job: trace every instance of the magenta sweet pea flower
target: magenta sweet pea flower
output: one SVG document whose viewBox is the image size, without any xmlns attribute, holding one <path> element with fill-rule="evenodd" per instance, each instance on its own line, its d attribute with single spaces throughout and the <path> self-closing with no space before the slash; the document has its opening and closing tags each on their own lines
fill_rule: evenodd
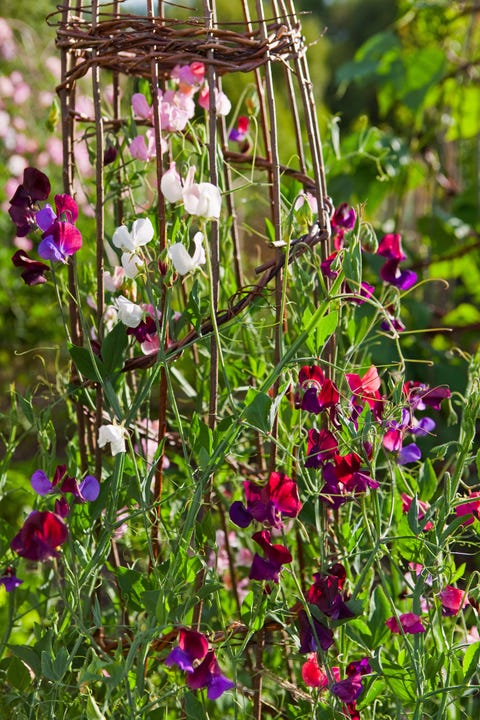
<svg viewBox="0 0 480 720">
<path fill-rule="evenodd" d="M 28 254 L 22 250 L 18 250 L 12 257 L 12 261 L 15 266 L 18 267 L 24 268 L 21 275 L 26 285 L 32 286 L 45 283 L 47 280 L 45 273 L 50 270 L 49 266 L 42 262 L 30 258 Z"/>
<path fill-rule="evenodd" d="M 282 516 L 295 518 L 303 507 L 298 496 L 298 488 L 296 482 L 283 473 L 272 472 L 266 485 L 261 486 L 249 481 L 244 481 L 244 488 L 246 496 L 246 507 L 239 501 L 234 502 L 230 509 L 230 517 L 233 522 L 240 527 L 247 527 L 254 520 L 262 523 L 267 522 L 273 527 L 282 527 Z"/>
<path fill-rule="evenodd" d="M 480 520 L 480 491 L 475 491 L 470 493 L 468 499 L 455 507 L 455 513 L 457 517 L 465 517 L 465 519 L 462 523 L 462 525 L 466 526 L 474 523 L 475 519 Z"/>
<path fill-rule="evenodd" d="M 195 661 L 201 661 L 206 657 L 208 650 L 208 640 L 202 633 L 184 628 L 180 628 L 179 635 L 178 646 L 171 651 L 163 663 L 169 667 L 175 664 L 183 670 L 189 672 L 193 672 Z"/>
<path fill-rule="evenodd" d="M 251 579 L 262 581 L 270 580 L 276 583 L 279 581 L 279 573 L 283 565 L 291 563 L 293 558 L 287 548 L 279 544 L 271 544 L 270 539 L 271 535 L 269 530 L 263 530 L 254 534 L 252 538 L 263 550 L 265 557 L 262 557 L 256 553 L 253 559 L 249 577 Z"/>
<path fill-rule="evenodd" d="M 15 576 L 13 568 L 7 567 L 4 574 L 0 579 L 0 585 L 4 585 L 6 592 L 11 592 L 17 587 L 23 583 L 23 580 L 18 578 Z"/>
<path fill-rule="evenodd" d="M 70 195 L 65 194 L 61 195 L 55 195 L 56 215 L 50 205 L 46 205 L 43 209 L 36 213 L 35 218 L 38 225 L 43 232 L 41 241 L 38 248 L 38 254 L 44 259 L 66 263 L 68 258 L 79 250 L 82 245 L 82 235 L 74 224 L 78 217 L 78 206 Z"/>
<path fill-rule="evenodd" d="M 12 550 L 22 557 L 35 561 L 44 561 L 52 557 L 57 557 L 58 553 L 57 548 L 66 541 L 68 534 L 67 528 L 61 517 L 49 511 L 43 511 L 41 512 L 36 510 L 31 512 L 25 521 L 23 526 L 17 535 L 12 540 L 10 546 Z"/>
<path fill-rule="evenodd" d="M 420 617 L 414 613 L 406 613 L 399 615 L 398 621 L 395 615 L 387 619 L 385 623 L 392 633 L 393 634 L 401 634 L 402 632 L 406 634 L 417 634 L 425 632 L 425 628 L 421 621 Z"/>
<path fill-rule="evenodd" d="M 209 650 L 202 662 L 191 672 L 187 672 L 187 685 L 192 690 L 207 688 L 207 697 L 212 700 L 219 698 L 224 692 L 233 688 L 235 684 L 225 676 L 221 672 L 214 650 Z"/>
<path fill-rule="evenodd" d="M 380 242 L 378 248 L 377 253 L 382 256 L 390 260 L 402 261 L 406 259 L 406 255 L 403 251 L 401 243 L 401 235 L 396 233 L 389 233 L 384 236 Z"/>
<path fill-rule="evenodd" d="M 346 203 L 341 203 L 335 211 L 331 219 L 332 236 L 335 249 L 339 250 L 343 245 L 345 231 L 353 230 L 356 222 L 356 215 L 355 210 Z"/>
<path fill-rule="evenodd" d="M 442 605 L 442 615 L 447 616 L 455 616 L 460 610 L 465 608 L 468 604 L 468 599 L 464 591 L 453 586 L 448 585 L 438 594 Z"/>
<path fill-rule="evenodd" d="M 387 260 L 380 270 L 380 276 L 384 281 L 402 290 L 409 290 L 417 281 L 417 275 L 414 271 L 406 269 L 400 270 L 398 260 Z"/>
</svg>

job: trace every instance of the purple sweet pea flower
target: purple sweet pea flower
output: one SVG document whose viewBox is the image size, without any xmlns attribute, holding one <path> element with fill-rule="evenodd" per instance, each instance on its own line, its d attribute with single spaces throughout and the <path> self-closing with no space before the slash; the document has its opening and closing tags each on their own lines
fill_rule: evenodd
<svg viewBox="0 0 480 720">
<path fill-rule="evenodd" d="M 58 488 L 62 494 L 71 493 L 81 502 L 92 501 L 96 500 L 99 494 L 100 488 L 99 482 L 94 476 L 88 475 L 78 484 L 76 479 L 67 475 L 65 465 L 58 465 L 55 471 L 53 481 L 50 481 L 44 471 L 40 469 L 34 472 L 31 478 L 31 483 L 32 487 L 38 494 L 43 496 L 48 494 Z M 59 512 L 60 515 L 65 516 L 63 512 Z"/>
<path fill-rule="evenodd" d="M 397 462 L 400 465 L 404 465 L 413 462 L 418 462 L 421 458 L 421 451 L 415 443 L 410 443 L 409 445 L 403 446 L 399 452 Z"/>
<path fill-rule="evenodd" d="M 6 592 L 11 592 L 18 586 L 24 582 L 15 576 L 13 568 L 9 567 L 5 569 L 5 573 L 0 579 L 0 585 L 4 585 Z"/>
<path fill-rule="evenodd" d="M 309 619 L 305 610 L 301 609 L 298 615 L 300 644 L 299 652 L 302 654 L 316 652 L 319 647 L 324 651 L 328 650 L 334 642 L 333 631 L 322 624 L 313 616 Z"/>
<path fill-rule="evenodd" d="M 395 259 L 390 259 L 384 264 L 380 270 L 380 277 L 386 282 L 393 285 L 401 290 L 408 290 L 417 282 L 417 275 L 414 271 L 408 270 L 399 270 L 399 261 Z"/>
<path fill-rule="evenodd" d="M 32 286 L 45 283 L 47 280 L 44 273 L 50 270 L 49 266 L 39 261 L 30 258 L 26 252 L 22 250 L 18 250 L 12 257 L 12 261 L 15 266 L 25 268 L 21 274 L 21 275 L 26 285 Z"/>
<path fill-rule="evenodd" d="M 298 488 L 296 482 L 284 474 L 275 471 L 270 473 L 268 482 L 263 487 L 250 481 L 245 481 L 244 488 L 247 502 L 245 507 L 239 500 L 233 503 L 230 509 L 230 519 L 240 527 L 247 527 L 254 520 L 262 523 L 266 522 L 274 527 L 282 527 L 282 516 L 291 517 L 296 517 L 302 508 L 298 495 Z"/>
</svg>

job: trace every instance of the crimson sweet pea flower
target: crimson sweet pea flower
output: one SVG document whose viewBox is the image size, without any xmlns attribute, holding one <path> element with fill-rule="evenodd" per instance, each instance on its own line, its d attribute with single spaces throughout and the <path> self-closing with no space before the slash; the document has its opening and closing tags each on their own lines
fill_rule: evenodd
<svg viewBox="0 0 480 720">
<path fill-rule="evenodd" d="M 307 456 L 305 463 L 305 467 L 318 468 L 334 456 L 338 449 L 338 441 L 330 431 L 323 428 L 319 431 L 314 428 L 308 431 Z"/>
<path fill-rule="evenodd" d="M 464 591 L 453 586 L 448 585 L 438 594 L 442 605 L 442 615 L 447 616 L 453 616 L 468 605 L 468 600 Z"/>
<path fill-rule="evenodd" d="M 282 565 L 291 563 L 293 558 L 291 554 L 285 546 L 278 544 L 272 544 L 270 541 L 271 533 L 267 529 L 254 534 L 252 538 L 264 551 L 265 557 L 262 557 L 256 553 L 253 559 L 249 577 L 251 579 L 262 581 L 270 580 L 278 584 L 279 575 Z"/>
<path fill-rule="evenodd" d="M 67 528 L 61 517 L 54 513 L 47 511 L 35 511 L 31 512 L 25 521 L 23 526 L 17 535 L 12 540 L 10 546 L 12 550 L 22 557 L 35 561 L 44 561 L 52 557 L 57 557 L 58 553 L 57 548 L 66 541 L 68 534 Z"/>
<path fill-rule="evenodd" d="M 392 633 L 393 634 L 401 634 L 402 632 L 406 634 L 416 634 L 425 632 L 425 628 L 421 621 L 420 617 L 414 613 L 406 613 L 399 615 L 398 621 L 395 615 L 387 619 L 385 623 Z"/>
<path fill-rule="evenodd" d="M 302 508 L 298 495 L 298 488 L 296 482 L 283 473 L 271 472 L 267 484 L 263 486 L 258 485 L 250 481 L 245 481 L 244 486 L 246 497 L 246 507 L 239 501 L 234 502 L 230 509 L 230 517 L 233 522 L 240 527 L 247 527 L 254 520 L 262 523 L 266 522 L 273 527 L 282 527 L 281 516 L 296 517 Z"/>
<path fill-rule="evenodd" d="M 322 689 L 328 687 L 328 677 L 319 666 L 316 653 L 310 653 L 306 661 L 303 665 L 301 671 L 303 680 L 308 687 L 313 687 Z M 333 668 L 336 669 L 338 672 L 338 668 Z"/>
</svg>

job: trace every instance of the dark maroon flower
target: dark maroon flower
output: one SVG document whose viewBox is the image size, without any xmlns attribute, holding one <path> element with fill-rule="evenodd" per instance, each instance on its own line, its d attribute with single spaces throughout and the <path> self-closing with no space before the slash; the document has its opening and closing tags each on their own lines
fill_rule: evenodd
<svg viewBox="0 0 480 720">
<path fill-rule="evenodd" d="M 321 262 L 320 267 L 323 276 L 333 280 L 337 277 L 338 271 L 331 269 L 333 263 L 338 255 L 338 251 L 335 251 L 329 255 L 326 259 Z"/>
<path fill-rule="evenodd" d="M 208 650 L 208 640 L 202 633 L 184 628 L 180 628 L 179 635 L 178 646 L 172 650 L 164 661 L 166 666 L 178 665 L 182 670 L 193 673 L 195 661 L 201 661 L 206 657 Z"/>
<path fill-rule="evenodd" d="M 282 527 L 281 516 L 296 517 L 302 508 L 298 495 L 298 488 L 296 482 L 283 473 L 272 472 L 266 485 L 261 486 L 249 481 L 243 482 L 246 496 L 246 507 L 239 501 L 234 502 L 230 509 L 230 519 L 240 527 L 247 527 L 253 519 L 262 523 L 267 522 L 273 527 Z"/>
<path fill-rule="evenodd" d="M 50 270 L 49 266 L 42 262 L 32 259 L 24 250 L 18 250 L 12 257 L 12 261 L 15 266 L 25 268 L 21 274 L 21 276 L 27 285 L 32 286 L 45 283 L 47 280 L 45 273 Z"/>
<path fill-rule="evenodd" d="M 437 410 L 440 409 L 442 400 L 451 397 L 450 389 L 446 386 L 439 386 L 431 388 L 426 384 L 416 381 L 407 381 L 403 387 L 403 391 L 406 395 L 412 410 L 424 410 L 427 405 Z"/>
<path fill-rule="evenodd" d="M 325 626 L 313 616 L 309 619 L 305 610 L 301 609 L 298 615 L 300 643 L 299 652 L 303 654 L 308 653 L 315 652 L 320 648 L 324 651 L 328 650 L 334 642 L 333 631 L 329 628 Z"/>
<path fill-rule="evenodd" d="M 127 335 L 133 335 L 138 342 L 142 343 L 146 341 L 151 341 L 153 336 L 156 336 L 157 332 L 157 327 L 155 319 L 151 315 L 147 315 L 144 320 L 140 321 L 139 325 L 133 328 L 128 326 L 127 331 Z"/>
<path fill-rule="evenodd" d="M 114 162 L 117 156 L 118 152 L 115 146 L 111 143 L 107 143 L 107 146 L 104 152 L 103 162 L 104 166 L 106 166 Z"/>
<path fill-rule="evenodd" d="M 319 431 L 315 428 L 308 431 L 307 457 L 305 463 L 305 467 L 318 468 L 334 456 L 338 449 L 338 442 L 333 434 L 329 431 L 323 428 Z"/>
<path fill-rule="evenodd" d="M 191 672 L 187 672 L 187 685 L 192 690 L 207 688 L 207 698 L 214 700 L 221 696 L 224 692 L 231 689 L 235 686 L 234 683 L 222 674 L 217 660 L 215 654 L 214 650 L 209 650 L 202 662 Z"/>
<path fill-rule="evenodd" d="M 28 167 L 24 169 L 23 182 L 17 189 L 10 201 L 9 215 L 17 227 L 17 236 L 22 237 L 26 235 L 36 227 L 35 216 L 38 201 L 46 200 L 50 192 L 50 183 L 48 178 L 45 174 L 33 167 Z"/>
<path fill-rule="evenodd" d="M 24 525 L 19 532 L 13 539 L 10 545 L 11 549 L 19 555 L 30 560 L 38 561 L 42 561 L 58 556 L 57 548 L 65 542 L 68 535 L 68 531 L 66 526 L 62 519 L 54 513 L 47 511 L 32 511 L 25 521 Z"/>
<path fill-rule="evenodd" d="M 271 544 L 270 539 L 271 535 L 269 530 L 263 530 L 254 534 L 252 538 L 262 549 L 265 555 L 263 558 L 256 553 L 253 560 L 249 576 L 252 579 L 261 581 L 270 580 L 274 582 L 278 582 L 281 566 L 292 562 L 292 556 L 288 549 L 282 545 L 278 544 Z"/>
<path fill-rule="evenodd" d="M 11 592 L 17 587 L 24 582 L 15 576 L 13 568 L 7 567 L 4 574 L 0 579 L 0 585 L 4 585 L 6 592 Z"/>
<path fill-rule="evenodd" d="M 351 618 L 354 614 L 345 603 L 341 592 L 346 577 L 345 568 L 339 563 L 337 563 L 330 568 L 328 573 L 324 574 L 318 573 L 314 574 L 314 582 L 311 586 L 307 594 L 307 600 L 309 604 L 314 605 L 326 616 L 336 620 Z"/>
</svg>

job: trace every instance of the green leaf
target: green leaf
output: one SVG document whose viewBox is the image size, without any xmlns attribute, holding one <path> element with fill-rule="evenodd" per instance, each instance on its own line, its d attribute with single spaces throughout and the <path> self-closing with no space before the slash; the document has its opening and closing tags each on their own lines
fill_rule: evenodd
<svg viewBox="0 0 480 720">
<path fill-rule="evenodd" d="M 122 594 L 127 601 L 128 605 L 134 610 L 143 611 L 144 609 L 142 598 L 145 589 L 144 584 L 144 574 L 140 573 L 135 570 L 123 567 L 119 567 L 116 572 L 118 581 Z"/>
<path fill-rule="evenodd" d="M 372 598 L 374 610 L 368 622 L 368 626 L 372 636 L 372 649 L 377 647 L 389 636 L 390 632 L 388 628 L 385 624 L 386 620 L 392 615 L 390 604 L 382 587 L 379 585 L 374 590 Z"/>
<path fill-rule="evenodd" d="M 419 477 L 419 496 L 421 500 L 426 501 L 430 500 L 437 488 L 438 482 L 437 476 L 432 463 L 428 457 L 422 465 Z"/>
<path fill-rule="evenodd" d="M 421 528 L 418 521 L 418 505 L 417 496 L 415 495 L 412 500 L 407 516 L 408 520 L 408 524 L 413 533 L 417 535 L 421 532 Z"/>
<path fill-rule="evenodd" d="M 13 656 L 5 659 L 6 664 L 8 662 L 6 675 L 7 681 L 14 687 L 21 692 L 25 691 L 32 682 L 31 676 L 27 667 L 18 657 Z"/>
<path fill-rule="evenodd" d="M 463 671 L 465 678 L 465 682 L 469 682 L 475 673 L 479 671 L 480 663 L 480 642 L 476 642 L 470 645 L 469 645 L 465 652 L 462 665 Z"/>
<path fill-rule="evenodd" d="M 205 422 L 201 419 L 197 413 L 194 413 L 191 420 L 189 439 L 189 443 L 196 458 L 200 468 L 203 469 L 208 465 L 212 452 L 213 438 L 212 431 Z"/>
<path fill-rule="evenodd" d="M 245 406 L 244 416 L 248 423 L 264 432 L 270 432 L 272 425 L 272 420 L 270 416 L 270 411 L 272 404 L 272 400 L 268 395 L 253 388 L 249 388 L 245 400 Z"/>
<path fill-rule="evenodd" d="M 101 382 L 106 373 L 105 368 L 100 358 L 94 356 L 92 352 L 86 348 L 69 344 L 68 349 L 73 362 L 81 375 L 87 379 L 97 382 Z"/>
<path fill-rule="evenodd" d="M 41 674 L 41 665 L 40 658 L 36 652 L 32 648 L 25 645 L 9 645 L 9 650 L 16 656 L 25 662 L 26 665 L 31 668 L 31 669 L 37 677 Z"/>
<path fill-rule="evenodd" d="M 116 370 L 120 370 L 123 366 L 125 353 L 128 343 L 128 337 L 126 328 L 120 321 L 114 327 L 105 337 L 102 343 L 101 350 L 101 354 L 106 371 L 110 374 Z"/>
<path fill-rule="evenodd" d="M 338 314 L 335 310 L 325 315 L 320 316 L 319 320 L 311 330 L 308 336 L 305 340 L 305 344 L 313 356 L 319 356 L 321 353 L 328 339 L 335 331 L 338 325 Z M 313 314 L 308 307 L 304 312 L 302 318 L 302 330 L 305 331 L 309 327 Z"/>
<path fill-rule="evenodd" d="M 191 720 L 206 720 L 206 716 L 204 708 L 202 704 L 192 692 L 186 692 L 184 697 L 185 705 L 185 709 L 186 717 Z"/>
</svg>

